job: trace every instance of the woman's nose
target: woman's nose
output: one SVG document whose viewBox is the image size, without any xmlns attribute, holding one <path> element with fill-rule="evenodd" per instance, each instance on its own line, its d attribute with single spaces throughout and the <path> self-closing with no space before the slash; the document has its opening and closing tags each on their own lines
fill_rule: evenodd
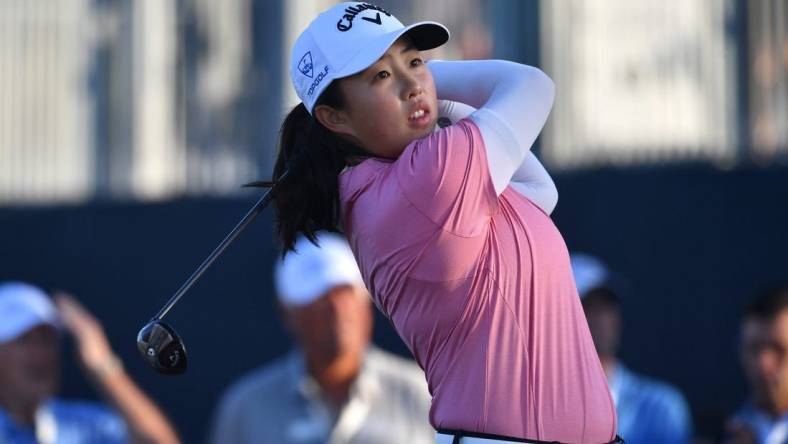
<svg viewBox="0 0 788 444">
<path fill-rule="evenodd" d="M 403 86 L 404 96 L 407 101 L 423 93 L 423 89 L 419 80 L 419 79 L 412 75 L 408 74 L 403 77 Z"/>
</svg>

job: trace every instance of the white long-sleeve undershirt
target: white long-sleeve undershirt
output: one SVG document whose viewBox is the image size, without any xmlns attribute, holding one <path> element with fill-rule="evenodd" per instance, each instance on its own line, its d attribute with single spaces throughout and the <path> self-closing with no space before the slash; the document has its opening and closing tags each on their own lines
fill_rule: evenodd
<svg viewBox="0 0 788 444">
<path fill-rule="evenodd" d="M 432 61 L 428 64 L 434 76 L 440 107 L 438 116 L 449 118 L 452 123 L 469 116 L 479 128 L 486 147 L 490 174 L 496 192 L 499 196 L 508 185 L 528 198 L 549 215 L 554 209 L 558 198 L 557 190 L 550 176 L 530 149 L 545 123 L 554 99 L 554 84 L 545 74 L 536 68 L 505 61 L 489 60 L 453 62 Z"/>
</svg>

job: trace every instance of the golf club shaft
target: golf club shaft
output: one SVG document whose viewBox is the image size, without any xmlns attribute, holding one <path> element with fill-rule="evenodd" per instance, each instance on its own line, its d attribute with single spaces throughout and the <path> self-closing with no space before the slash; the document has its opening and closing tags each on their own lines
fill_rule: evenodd
<svg viewBox="0 0 788 444">
<path fill-rule="evenodd" d="M 162 308 L 153 319 L 159 320 L 166 316 L 171 309 L 224 251 L 257 215 L 259 215 L 272 199 L 275 186 L 272 186 L 258 201 L 239 222 L 235 227 L 194 272 Z M 280 177 L 280 181 L 285 178 L 287 172 Z"/>
</svg>

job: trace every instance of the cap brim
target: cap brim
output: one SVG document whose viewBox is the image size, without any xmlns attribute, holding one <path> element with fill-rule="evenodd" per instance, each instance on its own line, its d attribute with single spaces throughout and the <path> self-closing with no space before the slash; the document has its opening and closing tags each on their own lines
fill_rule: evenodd
<svg viewBox="0 0 788 444">
<path fill-rule="evenodd" d="M 4 329 L 0 329 L 0 343 L 9 342 L 15 340 L 29 331 L 40 326 L 48 326 L 58 330 L 62 329 L 62 324 L 58 318 L 43 318 L 38 316 L 30 315 L 17 320 L 15 324 L 10 328 Z"/>
<path fill-rule="evenodd" d="M 438 22 L 426 21 L 407 26 L 403 34 L 407 34 L 413 41 L 417 49 L 422 51 L 436 48 L 444 44 L 449 40 L 450 34 L 447 28 Z"/>
<path fill-rule="evenodd" d="M 322 297 L 328 294 L 328 292 L 334 288 L 346 285 L 355 286 L 364 286 L 362 281 L 356 280 L 343 276 L 336 275 L 334 276 L 329 276 L 320 282 L 316 282 L 311 285 L 308 283 L 299 288 L 291 288 L 289 292 L 278 292 L 279 299 L 284 306 L 295 307 L 299 307 L 311 304 Z"/>
<path fill-rule="evenodd" d="M 348 62 L 346 66 L 341 68 L 336 75 L 336 79 L 349 76 L 362 71 L 376 62 L 388 49 L 391 45 L 404 35 L 408 36 L 413 42 L 416 48 L 421 51 L 433 49 L 446 43 L 450 36 L 448 29 L 440 23 L 428 21 L 413 24 L 381 36 L 367 46 Z"/>
</svg>

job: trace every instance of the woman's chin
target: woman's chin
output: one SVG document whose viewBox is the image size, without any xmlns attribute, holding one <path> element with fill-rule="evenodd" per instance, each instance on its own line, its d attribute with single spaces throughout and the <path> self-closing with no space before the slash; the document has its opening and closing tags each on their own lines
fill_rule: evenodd
<svg viewBox="0 0 788 444">
<path fill-rule="evenodd" d="M 431 120 L 422 125 L 416 126 L 412 126 L 410 132 L 413 136 L 411 141 L 420 139 L 425 137 L 433 133 L 438 127 L 436 118 Z"/>
</svg>

